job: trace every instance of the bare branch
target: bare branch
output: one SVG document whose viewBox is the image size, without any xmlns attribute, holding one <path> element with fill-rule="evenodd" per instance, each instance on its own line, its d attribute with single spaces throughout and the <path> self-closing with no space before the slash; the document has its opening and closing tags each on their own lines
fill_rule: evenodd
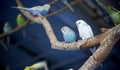
<svg viewBox="0 0 120 70">
<path fill-rule="evenodd" d="M 58 3 L 58 0 L 54 0 L 48 4 L 52 5 L 55 4 L 57 1 Z"/>
</svg>

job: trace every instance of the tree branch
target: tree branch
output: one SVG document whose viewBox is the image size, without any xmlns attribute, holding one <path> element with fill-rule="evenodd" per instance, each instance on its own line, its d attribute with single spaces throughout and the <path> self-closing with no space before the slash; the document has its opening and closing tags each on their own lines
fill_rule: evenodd
<svg viewBox="0 0 120 70">
<path fill-rule="evenodd" d="M 33 16 L 29 13 L 25 11 L 21 10 L 22 13 L 29 19 L 34 22 L 39 23 L 37 24 L 42 24 L 46 31 L 48 37 L 50 41 L 52 48 L 56 49 L 65 50 L 79 50 L 83 48 L 88 48 L 92 47 L 96 45 L 100 45 L 98 49 L 96 51 L 85 63 L 79 70 L 94 70 L 105 58 L 109 53 L 114 44 L 118 41 L 120 34 L 120 24 L 110 29 L 109 29 L 106 31 L 94 37 L 83 40 L 79 40 L 76 42 L 69 43 L 63 42 L 59 42 L 56 37 L 52 28 L 50 24 L 46 18 L 46 17 L 43 16 L 39 14 L 38 17 L 35 17 Z M 21 3 L 20 1 L 18 4 L 20 7 L 19 3 Z"/>
<path fill-rule="evenodd" d="M 114 27 L 110 33 L 101 43 L 101 44 L 94 54 L 87 60 L 79 70 L 94 70 L 99 66 L 97 65 L 101 65 L 99 64 L 104 61 L 104 60 L 107 56 L 116 42 L 118 41 L 120 37 L 119 38 L 120 34 L 120 25 L 119 25 L 115 27 Z"/>
</svg>

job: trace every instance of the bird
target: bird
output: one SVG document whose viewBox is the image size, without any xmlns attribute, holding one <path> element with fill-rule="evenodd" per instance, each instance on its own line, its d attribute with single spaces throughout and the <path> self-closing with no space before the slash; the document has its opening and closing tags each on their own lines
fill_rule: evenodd
<svg viewBox="0 0 120 70">
<path fill-rule="evenodd" d="M 74 11 L 74 10 L 68 2 L 68 0 L 61 0 L 61 2 L 67 6 L 73 13 Z"/>
<path fill-rule="evenodd" d="M 26 19 L 22 16 L 23 15 L 19 13 L 16 18 L 17 26 L 20 26 L 25 23 Z M 22 28 L 23 37 L 25 38 L 26 35 L 25 30 L 26 29 Z"/>
<path fill-rule="evenodd" d="M 5 22 L 3 29 L 4 33 L 11 31 L 12 28 L 8 22 Z"/>
<path fill-rule="evenodd" d="M 120 11 L 116 10 L 115 8 L 111 7 L 108 5 L 107 6 L 102 3 L 98 0 L 96 0 L 97 4 L 105 10 L 109 15 L 104 17 L 110 17 L 112 20 L 114 24 L 115 25 L 116 25 L 120 24 Z"/>
<path fill-rule="evenodd" d="M 5 22 L 3 29 L 4 34 L 5 33 L 11 31 L 12 27 L 10 26 L 9 22 Z M 7 41 L 9 47 L 10 42 L 10 38 L 11 37 L 7 36 Z"/>
<path fill-rule="evenodd" d="M 75 42 L 77 38 L 75 32 L 67 26 L 63 26 L 61 29 L 61 31 L 63 35 L 63 37 L 65 41 L 66 42 L 70 43 L 71 42 Z"/>
<path fill-rule="evenodd" d="M 40 15 L 45 16 L 47 14 L 48 14 L 49 11 L 51 7 L 50 4 L 45 4 L 42 6 L 36 6 L 29 8 L 24 8 L 17 6 L 19 7 L 11 7 L 14 8 L 21 10 L 24 10 L 30 13 L 34 16 L 38 16 L 38 14 L 42 14 Z"/>
<path fill-rule="evenodd" d="M 83 40 L 91 37 L 95 37 L 94 36 L 91 26 L 90 28 L 90 24 L 89 26 L 84 20 L 81 19 L 76 21 L 76 25 L 78 29 L 80 38 Z M 94 48 L 90 48 L 90 52 L 93 54 L 96 50 L 96 47 L 92 47 Z"/>
<path fill-rule="evenodd" d="M 47 63 L 46 61 L 41 61 L 39 62 L 38 62 L 30 66 L 26 66 L 24 70 L 37 70 L 43 68 L 46 70 L 48 70 Z"/>
</svg>

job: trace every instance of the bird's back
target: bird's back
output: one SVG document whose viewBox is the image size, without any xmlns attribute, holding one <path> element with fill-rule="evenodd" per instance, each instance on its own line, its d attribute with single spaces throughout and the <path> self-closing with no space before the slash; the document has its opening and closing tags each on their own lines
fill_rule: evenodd
<svg viewBox="0 0 120 70">
<path fill-rule="evenodd" d="M 80 37 L 83 39 L 89 38 L 94 36 L 92 30 L 90 26 L 89 25 L 81 28 L 78 28 Z"/>
<path fill-rule="evenodd" d="M 66 32 L 63 36 L 66 42 L 75 42 L 76 40 L 76 34 L 72 31 L 68 32 Z"/>
</svg>

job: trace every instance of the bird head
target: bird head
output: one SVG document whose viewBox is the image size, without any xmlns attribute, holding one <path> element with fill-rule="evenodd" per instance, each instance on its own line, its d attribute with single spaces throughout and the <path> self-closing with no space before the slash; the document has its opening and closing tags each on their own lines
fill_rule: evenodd
<svg viewBox="0 0 120 70">
<path fill-rule="evenodd" d="M 80 25 L 84 25 L 84 26 L 88 24 L 83 20 L 77 20 L 76 23 L 77 27 Z"/>
<path fill-rule="evenodd" d="M 61 28 L 62 35 L 63 33 L 64 35 L 66 31 L 70 31 L 71 29 L 67 26 L 65 26 Z"/>
<path fill-rule="evenodd" d="M 4 27 L 9 27 L 10 24 L 7 22 L 5 22 Z"/>
<path fill-rule="evenodd" d="M 46 11 L 48 11 L 49 10 L 51 6 L 48 4 L 46 4 L 43 6 Z"/>
</svg>

